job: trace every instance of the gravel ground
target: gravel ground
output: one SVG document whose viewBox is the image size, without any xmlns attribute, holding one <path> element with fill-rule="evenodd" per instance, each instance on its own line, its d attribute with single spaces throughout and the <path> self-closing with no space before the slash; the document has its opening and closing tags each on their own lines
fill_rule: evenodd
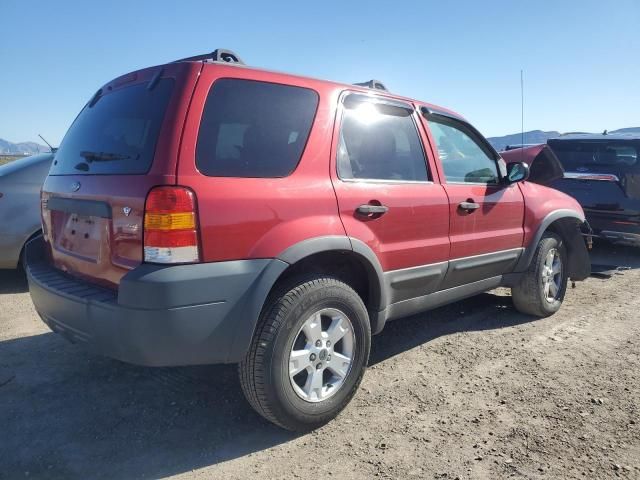
<svg viewBox="0 0 640 480">
<path fill-rule="evenodd" d="M 382 334 L 374 338 L 370 366 L 356 399 L 334 422 L 309 435 L 295 435 L 271 426 L 251 410 L 242 396 L 234 366 L 146 369 L 87 354 L 52 333 L 36 318 L 22 277 L 13 272 L 0 273 L 0 478 L 156 478 L 174 476 L 185 478 L 437 478 L 441 479 L 500 478 L 640 478 L 640 250 L 599 247 L 594 254 L 599 262 L 632 267 L 607 279 L 592 278 L 569 290 L 562 310 L 552 317 L 539 321 L 515 312 L 507 290 L 500 289 L 454 305 L 389 324 Z"/>
</svg>

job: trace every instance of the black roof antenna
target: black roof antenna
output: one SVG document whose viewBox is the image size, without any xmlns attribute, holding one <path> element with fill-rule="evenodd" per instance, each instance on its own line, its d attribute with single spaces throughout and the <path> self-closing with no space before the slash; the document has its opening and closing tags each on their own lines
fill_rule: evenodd
<svg viewBox="0 0 640 480">
<path fill-rule="evenodd" d="M 373 79 L 366 82 L 358 83 L 354 83 L 354 85 L 363 87 L 377 90 L 388 91 L 388 90 L 382 82 L 378 80 L 374 79 Z"/>
<path fill-rule="evenodd" d="M 525 147 L 524 121 L 524 76 L 522 68 L 520 71 L 520 78 L 521 100 L 521 146 L 522 152 L 521 161 L 524 161 L 524 153 L 523 151 Z"/>
<path fill-rule="evenodd" d="M 179 59 L 171 63 L 191 61 L 218 62 L 224 63 L 244 65 L 245 64 L 238 55 L 234 52 L 230 50 L 224 49 L 217 49 L 210 53 Z"/>
<path fill-rule="evenodd" d="M 50 147 L 51 153 L 55 153 L 57 150 L 57 148 L 52 147 L 50 143 L 40 134 L 37 135 Z"/>
<path fill-rule="evenodd" d="M 605 129 L 602 134 L 603 135 L 605 136 L 608 135 L 608 131 L 609 130 Z"/>
</svg>

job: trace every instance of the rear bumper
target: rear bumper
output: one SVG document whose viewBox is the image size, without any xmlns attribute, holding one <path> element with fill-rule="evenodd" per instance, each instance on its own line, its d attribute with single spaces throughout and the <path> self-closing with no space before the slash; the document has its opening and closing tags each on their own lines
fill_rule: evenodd
<svg viewBox="0 0 640 480">
<path fill-rule="evenodd" d="M 248 349 L 261 308 L 271 287 L 288 264 L 274 259 L 262 259 L 175 266 L 165 266 L 144 264 L 124 276 L 117 292 L 101 288 L 69 276 L 47 264 L 44 255 L 43 241 L 40 237 L 28 243 L 26 250 L 26 269 L 30 292 L 35 308 L 45 323 L 55 332 L 93 352 L 134 364 L 150 366 L 169 366 L 220 363 L 234 363 L 240 361 Z"/>
<path fill-rule="evenodd" d="M 640 246 L 640 215 L 632 215 L 626 216 L 615 213 L 608 214 L 600 212 L 587 211 L 586 214 L 590 224 L 593 228 L 595 237 L 606 239 L 614 242 L 618 242 Z"/>
<path fill-rule="evenodd" d="M 640 246 L 640 233 L 634 233 L 614 231 L 607 230 L 599 231 L 598 237 L 611 241 L 619 243 L 623 243 L 636 246 Z"/>
</svg>

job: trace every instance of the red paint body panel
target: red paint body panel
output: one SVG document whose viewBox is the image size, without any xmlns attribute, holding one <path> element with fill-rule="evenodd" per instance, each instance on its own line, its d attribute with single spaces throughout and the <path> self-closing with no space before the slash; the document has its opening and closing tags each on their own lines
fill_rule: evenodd
<svg viewBox="0 0 640 480">
<path fill-rule="evenodd" d="M 449 208 L 446 195 L 441 185 L 424 183 L 400 184 L 393 184 L 358 182 L 346 182 L 336 179 L 335 184 L 341 217 L 348 235 L 364 242 L 375 252 L 384 271 L 407 268 L 446 261 L 449 257 Z M 368 203 L 385 205 L 389 208 L 388 212 L 378 218 L 367 219 L 356 213 L 358 206 Z"/>
<path fill-rule="evenodd" d="M 335 196 L 329 175 L 329 162 L 332 131 L 339 90 L 329 83 L 281 74 L 223 65 L 205 65 L 193 96 L 192 106 L 186 123 L 178 171 L 178 183 L 192 188 L 198 196 L 203 258 L 205 262 L 250 258 L 273 258 L 294 244 L 313 237 L 346 234 L 338 215 Z M 319 101 L 315 120 L 299 165 L 290 176 L 283 178 L 253 178 L 209 177 L 202 174 L 196 169 L 195 154 L 199 127 L 207 95 L 213 84 L 219 78 L 249 79 L 310 88 L 318 93 Z"/>
<path fill-rule="evenodd" d="M 528 147 L 515 149 L 502 152 L 501 153 L 502 158 L 508 163 L 520 162 L 524 162 L 531 166 L 536 157 L 546 148 L 548 148 L 545 143 Z"/>
<path fill-rule="evenodd" d="M 546 143 L 525 148 L 506 151 L 501 153 L 502 158 L 508 163 L 520 162 L 524 162 L 528 164 L 530 168 L 529 181 L 542 185 L 549 186 L 554 185 L 556 181 L 562 179 L 565 173 L 562 164 L 551 148 Z"/>
<path fill-rule="evenodd" d="M 523 243 L 523 225 L 524 207 L 523 196 L 516 185 L 504 186 L 498 186 L 454 184 L 445 184 L 445 189 L 449 197 L 451 225 L 450 229 L 451 245 L 451 258 L 459 258 L 522 247 Z M 480 208 L 469 214 L 459 208 L 459 203 L 471 201 L 479 204 Z"/>
<path fill-rule="evenodd" d="M 448 261 L 450 253 L 449 230 L 449 201 L 441 184 L 429 182 L 399 183 L 379 181 L 343 181 L 337 175 L 336 156 L 341 121 L 336 121 L 331 159 L 331 172 L 341 218 L 348 235 L 367 244 L 377 256 L 384 271 L 388 271 Z M 368 219 L 357 213 L 356 209 L 361 205 L 369 203 L 388 206 L 389 210 L 381 217 Z M 426 151 L 429 170 L 433 173 L 435 167 L 432 156 Z M 420 136 L 424 139 L 424 132 L 418 127 Z M 339 111 L 337 118 L 342 117 Z"/>
<path fill-rule="evenodd" d="M 577 212 L 584 220 L 584 213 L 582 208 L 578 202 L 573 198 L 557 190 L 531 182 L 523 182 L 517 185 L 523 194 L 525 201 L 524 226 L 524 245 L 528 246 L 531 242 L 535 234 L 543 219 L 552 212 L 559 210 L 571 210 Z"/>
<path fill-rule="evenodd" d="M 450 204 L 450 237 L 451 245 L 450 258 L 453 259 L 522 247 L 523 239 L 524 197 L 516 185 L 498 185 L 494 186 L 477 184 L 446 184 L 444 172 L 435 142 L 425 119 L 421 117 L 421 124 L 426 134 L 426 141 L 432 157 L 437 159 L 436 168 L 440 179 L 448 196 Z M 474 202 L 480 204 L 480 209 L 469 214 L 458 207 L 461 202 Z M 419 106 L 430 106 L 420 102 Z"/>
</svg>

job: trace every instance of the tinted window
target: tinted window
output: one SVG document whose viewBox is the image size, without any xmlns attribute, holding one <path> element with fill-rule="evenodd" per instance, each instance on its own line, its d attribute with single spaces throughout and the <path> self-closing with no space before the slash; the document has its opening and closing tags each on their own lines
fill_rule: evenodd
<svg viewBox="0 0 640 480">
<path fill-rule="evenodd" d="M 220 79 L 215 82 L 207 98 L 198 136 L 196 159 L 198 169 L 205 175 L 227 177 L 283 177 L 289 175 L 297 166 L 305 146 L 313 121 L 318 103 L 318 95 L 310 89 L 261 82 L 232 79 Z"/>
<path fill-rule="evenodd" d="M 82 174 L 142 174 L 148 171 L 152 163 L 161 126 L 173 87 L 173 79 L 161 79 L 153 90 L 148 90 L 147 83 L 130 86 L 106 94 L 91 102 L 85 107 L 67 132 L 56 154 L 50 174 L 55 175 Z"/>
<path fill-rule="evenodd" d="M 339 176 L 343 179 L 368 179 L 414 181 L 427 181 L 428 177 L 423 149 L 409 109 L 368 102 L 346 103 L 342 121 L 337 158 Z"/>
<path fill-rule="evenodd" d="M 447 182 L 486 183 L 498 183 L 499 179 L 496 162 L 490 153 L 475 140 L 473 134 L 462 124 L 453 120 L 436 120 L 430 119 L 428 123 L 435 140 Z"/>
<path fill-rule="evenodd" d="M 565 169 L 569 171 L 581 168 L 600 167 L 630 167 L 638 164 L 638 145 L 631 142 L 619 142 L 611 141 L 607 142 L 599 141 L 565 141 L 549 141 L 549 145 L 562 163 Z"/>
</svg>

